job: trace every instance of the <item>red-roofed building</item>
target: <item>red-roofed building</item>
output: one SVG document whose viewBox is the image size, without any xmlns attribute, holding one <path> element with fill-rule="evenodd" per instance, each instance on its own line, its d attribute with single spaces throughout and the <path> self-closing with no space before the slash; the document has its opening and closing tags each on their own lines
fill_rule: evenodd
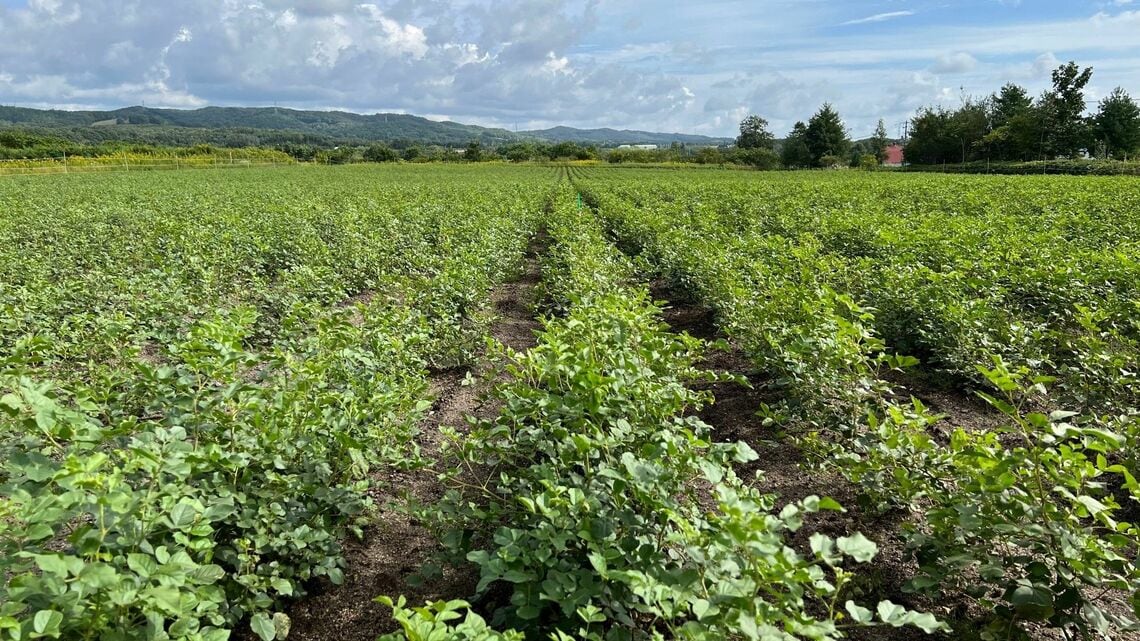
<svg viewBox="0 0 1140 641">
<path fill-rule="evenodd" d="M 904 162 L 904 157 L 903 146 L 895 144 L 888 146 L 885 150 L 885 159 L 883 163 L 884 166 L 897 167 L 901 167 Z"/>
</svg>

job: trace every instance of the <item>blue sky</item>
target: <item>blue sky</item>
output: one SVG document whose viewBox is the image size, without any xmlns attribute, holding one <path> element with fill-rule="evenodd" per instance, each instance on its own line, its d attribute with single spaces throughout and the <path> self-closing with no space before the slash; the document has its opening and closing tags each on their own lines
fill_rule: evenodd
<svg viewBox="0 0 1140 641">
<path fill-rule="evenodd" d="M 1050 70 L 1070 58 L 1096 69 L 1088 94 L 1093 101 L 1119 85 L 1140 95 L 1140 0 L 970 0 L 963 2 L 927 0 L 716 0 L 712 1 L 586 0 L 57 0 L 0 0 L 0 103 L 63 108 L 106 108 L 135 104 L 187 108 L 208 105 L 277 105 L 307 108 L 407 112 L 480 124 L 525 128 L 563 124 L 585 127 L 607 126 L 731 135 L 745 114 L 761 113 L 781 135 L 826 102 L 835 104 L 855 137 L 866 136 L 881 117 L 893 131 L 921 105 L 958 105 L 964 96 L 984 96 L 1007 82 L 1018 82 L 1037 94 L 1048 86 Z"/>
</svg>

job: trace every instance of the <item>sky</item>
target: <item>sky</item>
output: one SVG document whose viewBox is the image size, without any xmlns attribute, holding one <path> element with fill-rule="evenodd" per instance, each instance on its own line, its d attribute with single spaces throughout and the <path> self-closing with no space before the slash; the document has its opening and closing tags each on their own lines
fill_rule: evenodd
<svg viewBox="0 0 1140 641">
<path fill-rule="evenodd" d="M 1087 98 L 1095 101 L 1119 85 L 1140 96 L 1140 0 L 686 0 L 0 0 L 0 104 L 71 109 L 107 109 L 139 104 L 155 107 L 261 106 L 405 113 L 519 130 L 559 125 L 626 128 L 732 136 L 744 116 L 755 112 L 767 119 L 779 137 L 828 101 L 837 108 L 854 138 L 868 137 L 881 117 L 893 135 L 921 105 L 958 106 L 964 97 L 989 95 L 1007 81 L 1021 84 L 1036 94 L 1049 86 L 1051 69 L 1070 59 L 1095 69 Z"/>
</svg>

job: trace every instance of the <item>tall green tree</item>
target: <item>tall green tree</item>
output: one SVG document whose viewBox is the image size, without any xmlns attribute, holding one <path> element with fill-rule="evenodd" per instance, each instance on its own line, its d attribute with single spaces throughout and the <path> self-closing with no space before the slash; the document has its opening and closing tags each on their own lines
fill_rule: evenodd
<svg viewBox="0 0 1140 641">
<path fill-rule="evenodd" d="M 397 160 L 399 156 L 396 151 L 385 144 L 381 143 L 370 145 L 363 153 L 364 161 L 377 163 L 384 162 L 391 162 Z"/>
<path fill-rule="evenodd" d="M 1136 154 L 1140 149 L 1140 108 L 1123 88 L 1117 87 L 1112 93 L 1100 102 L 1098 112 L 1094 118 L 1096 136 L 1105 146 L 1105 152 L 1107 156 L 1123 158 Z"/>
<path fill-rule="evenodd" d="M 479 140 L 472 140 L 467 144 L 463 156 L 466 161 L 473 162 L 479 162 L 483 160 L 484 152 L 482 145 Z"/>
<path fill-rule="evenodd" d="M 928 108 L 922 109 L 911 121 L 911 135 L 905 150 L 907 161 L 917 164 L 934 164 L 966 162 L 977 157 L 985 148 L 989 117 L 984 103 L 968 100 L 961 107 L 955 110 Z"/>
<path fill-rule="evenodd" d="M 1012 118 L 1027 111 L 1033 107 L 1033 100 L 1025 88 L 1012 83 L 1008 83 L 1002 87 L 999 93 L 993 95 L 990 100 L 991 110 L 991 128 L 997 129 L 1008 124 Z"/>
<path fill-rule="evenodd" d="M 875 131 L 870 140 L 871 152 L 878 160 L 880 164 L 886 160 L 886 149 L 891 143 L 886 130 L 885 124 L 883 119 L 879 119 Z"/>
<path fill-rule="evenodd" d="M 990 158 L 997 160 L 1027 160 L 1040 155 L 1042 117 L 1028 92 L 1021 86 L 1008 82 L 998 93 L 990 97 L 990 131 L 985 137 L 982 143 Z"/>
<path fill-rule="evenodd" d="M 1045 148 L 1047 153 L 1056 156 L 1072 157 L 1091 146 L 1091 129 L 1088 119 L 1084 117 L 1085 108 L 1084 89 L 1091 79 L 1093 71 L 1091 67 L 1082 69 L 1074 62 L 1069 62 L 1052 71 L 1053 90 L 1044 95 L 1041 106 L 1044 110 L 1045 122 Z"/>
<path fill-rule="evenodd" d="M 985 102 L 980 102 L 968 99 L 962 106 L 951 114 L 949 133 L 954 142 L 958 152 L 951 160 L 965 162 L 978 158 L 978 154 L 984 150 L 984 138 L 989 132 L 989 110 Z"/>
<path fill-rule="evenodd" d="M 940 107 L 936 108 L 927 107 L 920 110 L 910 122 L 910 135 L 904 150 L 905 157 L 908 163 L 919 164 L 939 164 L 949 161 L 957 150 L 957 144 L 953 134 L 952 113 Z"/>
<path fill-rule="evenodd" d="M 774 144 L 774 137 L 768 130 L 769 123 L 763 118 L 757 115 L 750 115 L 741 122 L 739 128 L 740 134 L 735 142 L 739 149 L 772 149 Z"/>
<path fill-rule="evenodd" d="M 816 114 L 812 116 L 807 125 L 805 141 L 811 154 L 813 166 L 822 166 L 822 158 L 827 157 L 834 157 L 846 159 L 851 144 L 845 127 L 838 113 L 830 103 L 825 103 Z"/>
<path fill-rule="evenodd" d="M 807 146 L 807 125 L 801 121 L 795 123 L 794 127 L 785 140 L 781 149 L 781 163 L 788 168 L 803 168 L 810 167 L 813 163 L 812 155 Z"/>
</svg>

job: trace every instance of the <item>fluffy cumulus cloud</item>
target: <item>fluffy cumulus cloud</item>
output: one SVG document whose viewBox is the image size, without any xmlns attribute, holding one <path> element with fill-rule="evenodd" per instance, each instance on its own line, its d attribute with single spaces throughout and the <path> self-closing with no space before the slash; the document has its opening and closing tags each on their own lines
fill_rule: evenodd
<svg viewBox="0 0 1140 641">
<path fill-rule="evenodd" d="M 879 117 L 898 123 L 921 105 L 991 91 L 1010 79 L 1040 91 L 1057 62 L 1073 58 L 1097 67 L 1096 90 L 1105 93 L 1119 83 L 1140 94 L 1140 13 L 1121 1 L 1020 3 L 968 0 L 976 15 L 934 0 L 846 3 L 823 0 L 709 0 L 685 4 L 653 0 L 299 0 L 0 0 L 0 102 L 33 106 L 110 108 L 133 104 L 186 108 L 207 105 L 265 105 L 434 114 L 481 124 L 528 127 L 558 124 L 630 127 L 730 135 L 743 115 L 758 111 L 781 133 L 826 101 L 837 105 L 855 135 L 867 134 Z"/>
<path fill-rule="evenodd" d="M 0 93 L 18 104 L 114 106 L 144 101 L 153 106 L 188 107 L 206 104 L 263 104 L 274 102 L 301 107 L 344 108 L 362 111 L 387 109 L 452 115 L 480 120 L 573 119 L 601 108 L 629 119 L 654 110 L 667 112 L 690 99 L 678 78 L 616 65 L 579 65 L 567 53 L 586 37 L 596 22 L 596 3 L 555 0 L 516 0 L 466 3 L 444 2 L 313 0 L 187 0 L 173 4 L 134 0 L 31 0 L 24 5 L 0 9 Z"/>
</svg>

